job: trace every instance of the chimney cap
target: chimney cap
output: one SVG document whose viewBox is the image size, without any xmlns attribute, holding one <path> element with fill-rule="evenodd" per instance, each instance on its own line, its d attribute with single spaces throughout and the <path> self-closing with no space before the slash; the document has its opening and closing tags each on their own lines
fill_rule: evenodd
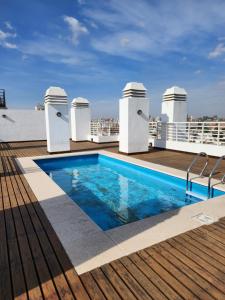
<svg viewBox="0 0 225 300">
<path fill-rule="evenodd" d="M 183 88 L 181 88 L 177 86 L 173 86 L 170 88 L 166 89 L 166 90 L 163 95 L 169 95 L 173 94 L 182 95 L 187 95 L 187 93 L 185 89 Z"/>
<path fill-rule="evenodd" d="M 130 90 L 134 90 L 147 91 L 147 90 L 143 84 L 144 83 L 134 82 L 128 82 L 125 86 L 123 90 L 124 91 Z"/>
<path fill-rule="evenodd" d="M 67 95 L 64 89 L 63 89 L 59 87 L 52 86 L 50 87 L 46 90 L 45 96 L 54 96 L 67 97 Z"/>
<path fill-rule="evenodd" d="M 90 103 L 86 98 L 78 97 L 76 99 L 75 97 L 72 101 L 72 104 L 78 103 L 82 103 L 89 104 Z"/>
</svg>

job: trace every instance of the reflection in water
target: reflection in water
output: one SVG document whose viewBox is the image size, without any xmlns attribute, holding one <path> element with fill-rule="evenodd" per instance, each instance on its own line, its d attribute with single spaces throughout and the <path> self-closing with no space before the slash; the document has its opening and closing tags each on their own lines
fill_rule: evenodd
<svg viewBox="0 0 225 300">
<path fill-rule="evenodd" d="M 101 158 L 101 160 L 88 162 L 84 159 L 79 161 L 79 165 L 76 161 L 65 166 L 61 163 L 60 168 L 55 168 L 48 171 L 49 176 L 70 196 L 73 201 L 77 203 L 86 214 L 97 224 L 104 230 L 113 228 L 138 220 L 180 207 L 188 204 L 185 201 L 185 189 L 177 184 L 146 172 L 138 171 L 131 167 L 127 167 L 113 161 L 107 159 Z M 193 199 L 188 205 L 199 200 Z"/>
<path fill-rule="evenodd" d="M 129 200 L 130 200 L 129 193 L 129 185 L 131 182 L 125 177 L 121 175 L 118 175 L 118 181 L 120 189 L 120 197 L 118 198 L 119 200 L 119 205 L 116 211 L 117 211 L 117 215 L 119 219 L 120 218 L 123 223 L 126 223 L 137 220 L 137 219 L 131 208 L 131 204 Z"/>
</svg>

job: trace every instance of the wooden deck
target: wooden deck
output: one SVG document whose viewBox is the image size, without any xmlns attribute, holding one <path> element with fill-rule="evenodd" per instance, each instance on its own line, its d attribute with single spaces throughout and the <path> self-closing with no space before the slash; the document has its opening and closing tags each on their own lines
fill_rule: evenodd
<svg viewBox="0 0 225 300">
<path fill-rule="evenodd" d="M 27 142 L 25 143 L 14 143 L 0 144 L 0 274 L 0 300 L 19 299 L 130 299 L 225 299 L 225 218 L 212 225 L 204 226 L 110 263 L 80 276 L 77 275 L 62 246 L 43 211 L 17 165 L 14 157 L 41 155 L 46 154 L 46 142 Z M 169 151 L 153 151 L 149 154 L 135 155 L 135 157 L 185 170 L 193 155 Z M 75 151 L 94 148 L 103 146 L 89 143 L 73 143 L 71 148 Z M 118 151 L 115 144 L 105 144 L 110 151 Z"/>
</svg>

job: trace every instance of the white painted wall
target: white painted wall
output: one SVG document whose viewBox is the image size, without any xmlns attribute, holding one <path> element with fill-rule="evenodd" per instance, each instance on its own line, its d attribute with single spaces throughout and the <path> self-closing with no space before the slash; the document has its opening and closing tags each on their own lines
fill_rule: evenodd
<svg viewBox="0 0 225 300">
<path fill-rule="evenodd" d="M 46 105 L 45 103 L 46 126 L 47 140 L 47 148 L 48 152 L 58 152 L 69 151 L 70 149 L 70 140 L 69 142 L 70 137 L 69 118 L 68 109 L 68 105 L 66 104 L 51 104 L 47 103 Z M 59 112 L 63 115 L 60 117 L 58 117 L 57 114 Z"/>
<path fill-rule="evenodd" d="M 186 122 L 187 118 L 187 101 L 176 101 L 172 100 L 170 101 L 162 101 L 161 116 L 162 121 L 165 122 L 173 123 L 174 122 Z"/>
<path fill-rule="evenodd" d="M 88 140 L 96 143 L 103 143 L 114 142 L 118 142 L 119 140 L 119 135 L 103 136 L 89 135 L 88 138 Z"/>
<path fill-rule="evenodd" d="M 90 135 L 90 130 L 91 118 L 90 107 L 80 108 L 75 107 L 71 107 L 71 132 L 72 140 L 75 141 L 84 141 L 88 140 L 88 136 Z"/>
<path fill-rule="evenodd" d="M 45 117 L 46 125 L 47 147 L 47 151 L 52 153 L 57 152 L 64 152 L 70 150 L 70 133 L 71 133 L 69 125 L 69 114 L 67 96 L 65 90 L 59 87 L 49 87 L 46 91 L 44 99 L 45 99 Z"/>
<path fill-rule="evenodd" d="M 120 99 L 119 107 L 120 133 L 119 142 L 120 140 L 119 147 L 119 151 L 126 153 L 144 152 L 148 151 L 148 139 L 149 133 L 148 135 L 149 119 L 149 100 L 145 98 L 128 97 Z M 142 110 L 143 114 L 138 116 L 137 112 L 138 110 Z"/>
<path fill-rule="evenodd" d="M 21 141 L 42 140 L 46 140 L 45 117 L 44 111 L 27 110 L 13 109 L 0 109 L 0 142 Z M 6 115 L 6 118 L 3 118 L 2 115 Z"/>
</svg>

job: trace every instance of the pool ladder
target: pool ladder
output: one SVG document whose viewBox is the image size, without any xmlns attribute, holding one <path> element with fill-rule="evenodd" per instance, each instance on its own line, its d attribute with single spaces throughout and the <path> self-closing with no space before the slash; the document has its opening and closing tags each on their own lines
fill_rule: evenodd
<svg viewBox="0 0 225 300">
<path fill-rule="evenodd" d="M 207 196 L 204 196 L 202 195 L 191 191 L 189 187 L 192 180 L 196 178 L 200 178 L 204 177 L 204 173 L 208 165 L 209 161 L 208 155 L 204 152 L 199 152 L 201 153 L 198 153 L 189 166 L 187 170 L 186 185 L 186 194 L 192 196 L 199 198 L 203 200 L 206 200 L 212 197 L 213 195 L 213 185 L 211 183 L 212 178 L 222 161 L 224 158 L 225 160 L 225 155 L 224 155 L 217 159 L 217 160 L 213 168 L 210 173 L 209 177 L 208 178 L 208 187 Z M 205 157 L 205 163 L 199 175 L 190 179 L 190 172 L 193 166 L 200 157 Z M 220 183 L 225 184 L 225 173 L 221 179 Z"/>
<path fill-rule="evenodd" d="M 213 185 L 211 183 L 212 178 L 222 161 L 223 160 L 225 159 L 225 155 L 224 155 L 220 157 L 216 162 L 208 178 L 208 198 L 211 198 L 213 195 Z M 225 184 L 225 174 L 224 174 L 221 179 L 220 183 Z"/>
<path fill-rule="evenodd" d="M 191 185 L 191 181 L 196 178 L 200 178 L 204 177 L 204 173 L 208 165 L 209 161 L 208 155 L 204 152 L 201 152 L 197 154 L 189 166 L 187 170 L 186 183 L 186 195 L 193 196 L 199 198 L 203 200 L 205 200 L 208 198 L 199 194 L 192 192 L 189 187 Z M 205 163 L 199 175 L 190 179 L 190 173 L 192 168 L 198 160 L 201 157 L 205 157 Z"/>
</svg>

